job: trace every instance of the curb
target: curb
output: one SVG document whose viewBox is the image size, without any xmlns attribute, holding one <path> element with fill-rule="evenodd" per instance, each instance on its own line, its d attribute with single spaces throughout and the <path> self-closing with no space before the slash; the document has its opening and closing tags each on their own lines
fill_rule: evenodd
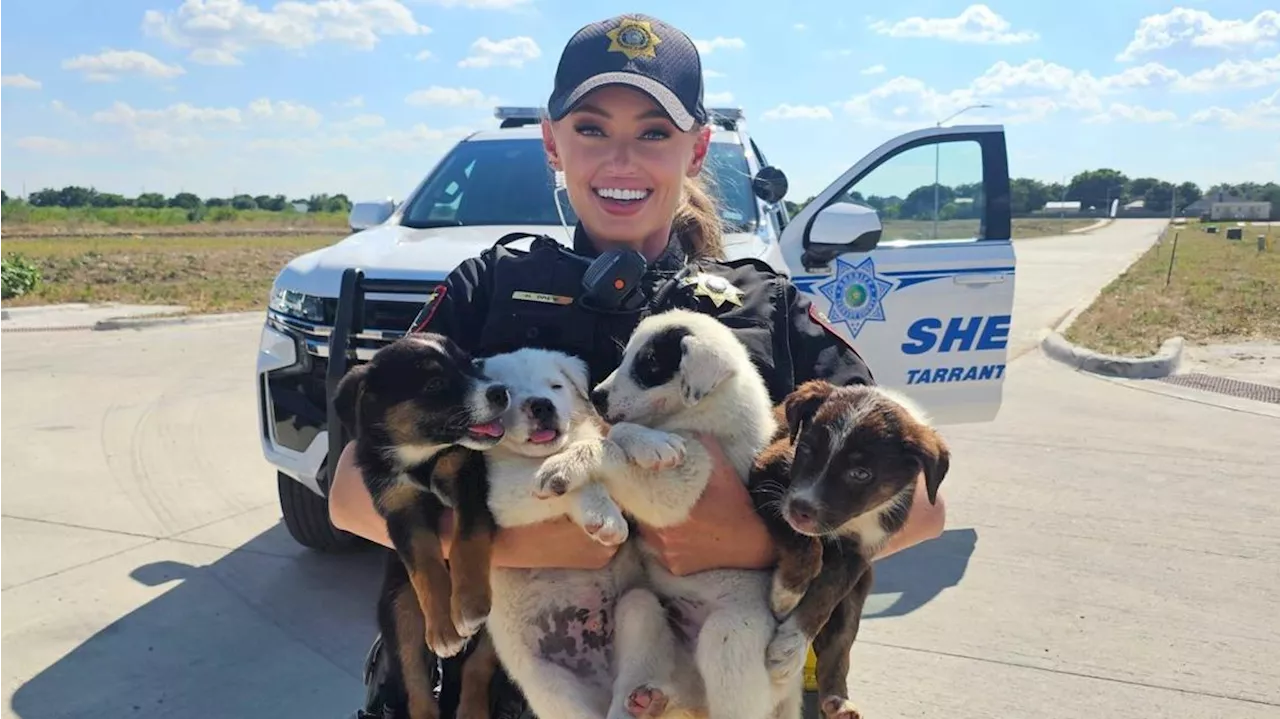
<svg viewBox="0 0 1280 719">
<path fill-rule="evenodd" d="M 1115 218 L 1106 218 L 1086 227 L 1069 230 L 1066 234 L 1081 234 L 1090 232 L 1110 226 L 1111 224 L 1115 222 Z"/>
<path fill-rule="evenodd" d="M 1105 376 L 1132 379 L 1152 379 L 1169 376 L 1175 373 L 1180 363 L 1185 342 L 1182 337 L 1174 337 L 1165 341 L 1156 354 L 1146 357 L 1129 357 L 1103 354 L 1072 344 L 1056 331 L 1048 330 L 1042 339 L 1040 345 L 1045 355 L 1075 369 Z"/>
<path fill-rule="evenodd" d="M 184 325 L 219 324 L 245 320 L 259 317 L 261 313 L 257 312 L 243 312 L 202 315 L 188 315 L 164 317 L 132 317 L 110 318 L 96 322 L 92 325 L 91 330 L 98 331 L 125 330 L 129 329 L 138 330 L 154 327 Z"/>
</svg>

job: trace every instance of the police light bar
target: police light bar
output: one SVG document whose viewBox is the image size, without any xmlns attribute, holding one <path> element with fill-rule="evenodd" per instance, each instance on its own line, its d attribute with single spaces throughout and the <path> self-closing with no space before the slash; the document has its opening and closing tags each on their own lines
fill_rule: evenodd
<svg viewBox="0 0 1280 719">
<path fill-rule="evenodd" d="M 733 121 L 740 121 L 745 119 L 745 115 L 742 108 L 708 108 L 709 112 L 714 115 Z"/>
<path fill-rule="evenodd" d="M 502 120 L 513 119 L 536 120 L 540 120 L 545 113 L 544 109 L 539 107 L 497 106 L 494 113 L 495 118 Z"/>
</svg>

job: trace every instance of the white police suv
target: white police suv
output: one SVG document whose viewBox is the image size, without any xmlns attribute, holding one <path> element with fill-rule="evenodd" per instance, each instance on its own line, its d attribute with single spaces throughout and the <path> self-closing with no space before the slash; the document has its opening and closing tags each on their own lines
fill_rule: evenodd
<svg viewBox="0 0 1280 719">
<path fill-rule="evenodd" d="M 785 209 L 786 175 L 769 164 L 749 136 L 740 109 L 712 109 L 715 126 L 707 167 L 725 227 L 729 258 L 756 257 L 788 275 L 812 300 L 820 318 L 857 347 L 881 384 L 899 388 L 922 404 L 940 423 L 989 422 L 1000 407 L 1014 294 L 1015 253 L 1011 242 L 1010 191 L 1004 131 L 1001 126 L 930 127 L 893 138 L 861 158 L 792 217 Z M 331 456 L 326 383 L 335 324 L 348 339 L 334 370 L 362 360 L 406 331 L 436 284 L 464 259 L 478 254 L 510 231 L 545 233 L 571 246 L 572 209 L 557 190 L 542 150 L 538 107 L 497 109 L 498 128 L 474 133 L 455 145 L 403 202 L 361 203 L 352 209 L 350 223 L 355 233 L 334 245 L 297 257 L 282 270 L 273 286 L 258 355 L 256 379 L 262 448 L 276 468 L 281 507 L 289 532 L 303 545 L 322 550 L 338 550 L 356 541 L 329 524 L 326 500 Z M 410 285 L 416 290 L 369 291 L 356 304 L 358 317 L 338 320 L 341 288 L 352 267 L 387 287 Z"/>
</svg>

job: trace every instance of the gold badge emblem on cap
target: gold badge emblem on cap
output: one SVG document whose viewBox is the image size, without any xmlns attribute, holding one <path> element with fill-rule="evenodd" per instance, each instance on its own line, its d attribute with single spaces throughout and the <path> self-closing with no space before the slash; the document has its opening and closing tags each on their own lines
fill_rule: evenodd
<svg viewBox="0 0 1280 719">
<path fill-rule="evenodd" d="M 652 30 L 650 22 L 631 19 L 622 19 L 617 27 L 605 33 L 611 41 L 608 51 L 622 53 L 632 60 L 640 56 L 656 58 L 654 47 L 662 41 Z"/>
<path fill-rule="evenodd" d="M 742 307 L 744 292 L 730 283 L 722 277 L 704 273 L 700 273 L 681 280 L 681 286 L 694 286 L 694 296 L 706 296 L 719 308 L 726 302 Z"/>
</svg>

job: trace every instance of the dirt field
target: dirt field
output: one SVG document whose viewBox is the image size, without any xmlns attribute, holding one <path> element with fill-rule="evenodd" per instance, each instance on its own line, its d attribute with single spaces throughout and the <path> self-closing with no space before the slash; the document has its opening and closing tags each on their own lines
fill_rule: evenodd
<svg viewBox="0 0 1280 719">
<path fill-rule="evenodd" d="M 336 242 L 344 235 L 339 231 L 326 235 L 215 237 L 123 237 L 4 239 L 4 256 L 22 255 L 40 267 L 43 278 L 35 292 L 4 302 L 5 306 L 34 305 L 69 302 L 99 302 L 106 301 L 187 305 L 194 313 L 251 310 L 265 307 L 271 283 L 282 267 L 295 256 Z"/>
<path fill-rule="evenodd" d="M 1256 225 L 1245 228 L 1242 242 L 1225 239 L 1226 223 L 1219 224 L 1219 234 L 1209 234 L 1196 222 L 1179 229 L 1171 227 L 1163 241 L 1144 254 L 1133 266 L 1105 288 L 1099 298 L 1075 321 L 1065 336 L 1071 341 L 1101 352 L 1129 355 L 1153 354 L 1164 340 L 1179 335 L 1196 344 L 1280 339 L 1280 228 Z M 1256 236 L 1271 231 L 1267 250 L 1258 252 Z M 1172 256 L 1173 270 L 1165 287 Z M 1175 231 L 1178 245 L 1174 254 Z"/>
</svg>

